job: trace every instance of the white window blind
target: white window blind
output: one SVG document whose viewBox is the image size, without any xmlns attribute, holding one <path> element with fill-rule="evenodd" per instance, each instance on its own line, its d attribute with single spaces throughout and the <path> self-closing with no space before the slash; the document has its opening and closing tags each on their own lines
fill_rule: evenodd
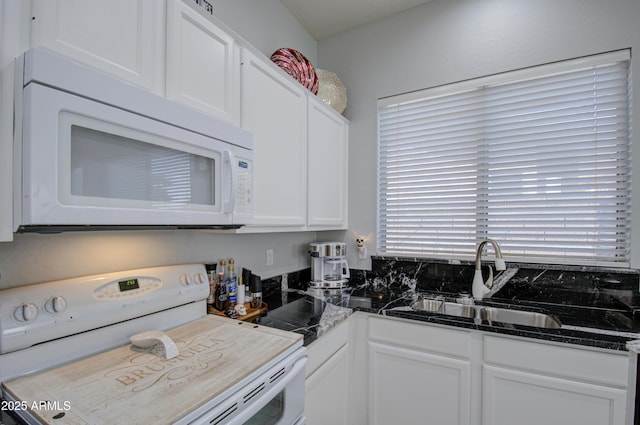
<svg viewBox="0 0 640 425">
<path fill-rule="evenodd" d="M 521 260 L 600 265 L 628 265 L 630 232 L 631 150 L 630 123 L 630 52 L 626 50 L 517 71 L 379 100 L 378 109 L 378 253 L 383 254 L 461 258 L 473 258 L 478 241 L 488 237 L 499 241 L 504 255 Z"/>
</svg>

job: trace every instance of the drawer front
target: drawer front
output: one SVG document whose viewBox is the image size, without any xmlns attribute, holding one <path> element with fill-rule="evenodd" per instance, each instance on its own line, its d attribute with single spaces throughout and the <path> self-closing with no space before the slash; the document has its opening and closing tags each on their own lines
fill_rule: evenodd
<svg viewBox="0 0 640 425">
<path fill-rule="evenodd" d="M 347 345 L 348 339 L 348 320 L 347 319 L 329 331 L 319 339 L 310 344 L 307 348 L 308 361 L 306 367 L 306 377 L 310 376 L 320 367 L 326 362 L 337 352 L 343 347 Z"/>
<path fill-rule="evenodd" d="M 369 324 L 369 336 L 371 340 L 383 342 L 405 347 L 414 348 L 426 351 L 458 356 L 470 359 L 471 351 L 471 337 L 469 331 L 459 330 L 447 327 L 400 319 L 371 317 Z"/>
<path fill-rule="evenodd" d="M 562 346 L 544 343 L 539 341 L 534 342 L 516 339 L 497 337 L 490 335 L 484 335 L 484 361 L 491 364 L 550 375 L 625 388 L 628 386 L 628 378 L 630 360 L 627 352 L 608 352 L 587 348 Z"/>
</svg>

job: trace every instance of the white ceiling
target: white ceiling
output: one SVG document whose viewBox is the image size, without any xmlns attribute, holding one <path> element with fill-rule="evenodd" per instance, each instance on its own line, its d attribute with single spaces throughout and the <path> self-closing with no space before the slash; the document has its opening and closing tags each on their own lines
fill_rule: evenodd
<svg viewBox="0 0 640 425">
<path fill-rule="evenodd" d="M 283 5 L 294 15 L 314 38 L 318 40 L 356 27 L 403 11 L 433 1 L 431 0 L 280 0 Z"/>
</svg>

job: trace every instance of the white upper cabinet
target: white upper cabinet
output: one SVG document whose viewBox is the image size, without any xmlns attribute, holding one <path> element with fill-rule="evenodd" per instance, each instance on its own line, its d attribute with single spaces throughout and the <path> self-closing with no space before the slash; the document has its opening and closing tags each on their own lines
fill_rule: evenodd
<svg viewBox="0 0 640 425">
<path fill-rule="evenodd" d="M 12 68 L 8 67 L 0 71 L 0 242 L 9 241 L 13 240 L 13 160 L 14 156 L 13 143 L 13 79 L 14 73 Z"/>
<path fill-rule="evenodd" d="M 162 93 L 164 85 L 164 3 L 156 0 L 121 0 L 99 1 L 77 0 L 33 0 L 32 7 L 31 47 L 43 46 L 77 61 L 110 73 L 120 78 L 146 88 L 157 93 Z"/>
<path fill-rule="evenodd" d="M 30 47 L 44 47 L 70 59 L 98 69 L 204 113 L 225 120 L 252 132 L 254 136 L 254 224 L 239 230 L 243 232 L 272 232 L 347 229 L 348 153 L 348 121 L 280 69 L 263 55 L 192 0 L 32 0 L 31 3 L 14 3 L 2 9 L 2 22 L 17 22 L 14 26 L 5 24 L 5 38 L 0 41 L 3 62 L 8 62 Z M 0 241 L 12 239 L 12 166 L 7 159 L 5 173 L 0 173 L 0 200 L 5 200 L 6 208 L 0 208 Z M 12 157 L 12 133 L 0 132 L 0 151 L 6 159 Z M 11 102 L 0 103 L 1 123 L 11 123 Z M 5 73 L 1 87 L 5 97 L 12 94 L 11 76 Z"/>
<path fill-rule="evenodd" d="M 246 230 L 262 226 L 306 226 L 307 161 L 307 100 L 304 87 L 273 69 L 271 64 L 255 55 L 247 49 L 243 49 L 241 71 L 241 126 L 254 134 L 254 224 Z"/>
<path fill-rule="evenodd" d="M 254 134 L 255 182 L 254 225 L 243 228 L 242 232 L 345 229 L 347 225 L 348 161 L 348 121 L 295 81 L 276 68 L 267 59 L 259 57 L 248 49 L 243 49 L 241 71 L 241 126 Z"/>
<path fill-rule="evenodd" d="M 168 0 L 167 5 L 166 87 L 166 98 L 178 101 L 206 113 L 239 125 L 239 59 L 234 38 L 216 26 L 208 19 L 196 10 L 179 0 Z"/>
<path fill-rule="evenodd" d="M 346 228 L 347 224 L 348 166 L 348 121 L 317 99 L 313 99 L 311 94 L 308 105 L 308 200 L 307 223 L 311 227 L 338 229 Z"/>
</svg>

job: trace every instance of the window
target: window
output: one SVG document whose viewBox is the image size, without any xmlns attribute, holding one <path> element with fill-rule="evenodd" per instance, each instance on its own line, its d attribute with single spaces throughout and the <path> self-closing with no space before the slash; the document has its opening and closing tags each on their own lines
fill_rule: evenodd
<svg viewBox="0 0 640 425">
<path fill-rule="evenodd" d="M 499 242 L 504 255 L 521 261 L 628 266 L 630 239 L 631 150 L 630 109 L 630 51 L 625 50 L 521 70 L 383 99 L 378 102 L 378 253 L 385 254 L 470 259 L 482 238 L 493 238 Z"/>
</svg>

